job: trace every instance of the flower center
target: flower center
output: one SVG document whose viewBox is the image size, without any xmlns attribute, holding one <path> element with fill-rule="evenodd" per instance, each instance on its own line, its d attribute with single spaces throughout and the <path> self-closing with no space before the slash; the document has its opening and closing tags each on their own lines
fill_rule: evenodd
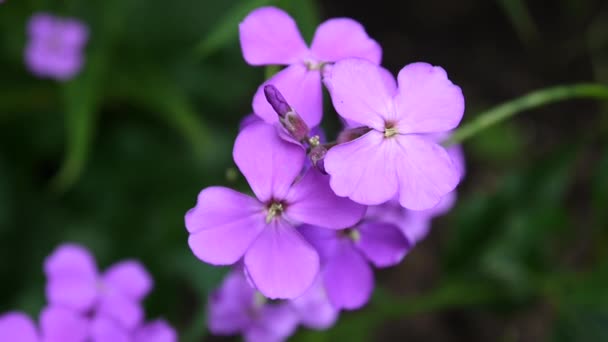
<svg viewBox="0 0 608 342">
<path fill-rule="evenodd" d="M 305 67 L 306 66 L 309 71 L 318 71 L 322 69 L 326 63 L 324 62 L 312 60 L 308 60 L 304 61 L 304 63 Z"/>
<path fill-rule="evenodd" d="M 361 237 L 359 232 L 357 229 L 353 228 L 349 228 L 338 231 L 339 236 L 344 237 L 342 238 L 347 238 L 355 242 L 359 241 Z"/>
<path fill-rule="evenodd" d="M 281 215 L 284 210 L 284 206 L 283 203 L 277 202 L 273 202 L 268 206 L 266 218 L 266 223 L 270 223 L 274 218 Z"/>
<path fill-rule="evenodd" d="M 385 124 L 385 128 L 384 133 L 385 138 L 390 138 L 398 134 L 399 133 L 397 128 L 393 122 L 388 122 Z"/>
</svg>

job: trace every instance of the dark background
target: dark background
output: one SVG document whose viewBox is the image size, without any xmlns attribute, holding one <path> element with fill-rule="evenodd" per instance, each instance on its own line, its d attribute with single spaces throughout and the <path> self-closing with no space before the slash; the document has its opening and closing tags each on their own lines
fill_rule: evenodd
<svg viewBox="0 0 608 342">
<path fill-rule="evenodd" d="M 113 0 L 94 2 L 79 0 L 53 1 L 6 0 L 0 7 L 0 299 L 0 311 L 23 310 L 35 316 L 44 304 L 43 258 L 64 241 L 82 242 L 94 252 L 101 268 L 128 257 L 142 259 L 156 280 L 156 288 L 146 301 L 149 318 L 164 316 L 174 324 L 185 341 L 200 340 L 204 333 L 205 294 L 217 285 L 225 271 L 201 263 L 188 251 L 183 216 L 203 187 L 216 184 L 248 190 L 230 158 L 239 120 L 249 112 L 252 94 L 264 78 L 264 69 L 247 66 L 240 55 L 235 26 L 252 7 L 272 3 L 292 13 L 308 40 L 319 22 L 329 17 L 348 16 L 360 21 L 384 49 L 383 65 L 395 73 L 408 62 L 425 61 L 446 68 L 452 81 L 462 87 L 467 105 L 464 123 L 503 102 L 544 87 L 582 82 L 608 83 L 608 4 L 601 0 L 517 1 L 291 1 Z M 377 293 L 365 310 L 343 314 L 337 326 L 327 332 L 300 331 L 294 341 L 403 341 L 608 341 L 608 106 L 587 99 L 548 105 L 487 130 L 464 142 L 468 174 L 459 189 L 459 200 L 451 213 L 436 220 L 431 234 L 397 267 L 377 272 Z M 64 84 L 30 75 L 22 62 L 27 18 L 39 10 L 82 19 L 91 29 L 85 69 L 77 78 Z M 335 120 L 327 119 L 328 135 L 335 136 Z"/>
</svg>

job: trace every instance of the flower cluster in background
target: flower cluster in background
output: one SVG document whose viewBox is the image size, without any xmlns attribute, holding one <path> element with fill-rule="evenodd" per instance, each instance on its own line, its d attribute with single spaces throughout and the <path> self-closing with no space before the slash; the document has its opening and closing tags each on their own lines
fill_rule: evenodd
<svg viewBox="0 0 608 342">
<path fill-rule="evenodd" d="M 83 342 L 87 341 L 100 342 L 177 342 L 176 332 L 167 322 L 161 319 L 146 322 L 142 301 L 153 288 L 152 278 L 141 264 L 134 260 L 125 260 L 112 265 L 103 274 L 98 271 L 94 258 L 84 246 L 72 244 L 65 244 L 60 246 L 45 260 L 44 271 L 47 280 L 46 289 L 47 306 L 40 312 L 38 326 L 26 314 L 19 312 L 9 312 L 0 316 L 0 340 L 5 341 L 38 342 Z"/>
<path fill-rule="evenodd" d="M 309 48 L 303 40 L 293 19 L 281 9 L 265 7 L 252 11 L 240 24 L 239 33 L 244 58 L 251 65 L 283 65 L 287 66 L 262 84 L 253 97 L 253 115 L 245 118 L 233 149 L 233 159 L 252 189 L 253 197 L 222 187 L 207 187 L 200 192 L 196 205 L 185 216 L 191 250 L 202 261 L 215 265 L 235 265 L 233 270 L 209 300 L 209 329 L 216 334 L 243 334 L 247 341 L 282 341 L 293 333 L 298 324 L 315 329 L 324 329 L 332 325 L 340 311 L 361 308 L 369 301 L 374 287 L 373 267 L 381 268 L 399 264 L 413 246 L 427 235 L 432 218 L 449 210 L 455 199 L 454 190 L 465 172 L 463 158 L 459 147 L 444 148 L 440 144 L 460 122 L 464 111 L 464 100 L 461 90 L 451 82 L 442 68 L 425 63 L 412 63 L 401 69 L 397 78 L 380 66 L 381 48 L 356 21 L 344 18 L 327 20 L 318 27 Z M 326 142 L 319 129 L 323 114 L 322 85 L 328 90 L 334 107 L 345 125 L 335 142 Z"/>
</svg>

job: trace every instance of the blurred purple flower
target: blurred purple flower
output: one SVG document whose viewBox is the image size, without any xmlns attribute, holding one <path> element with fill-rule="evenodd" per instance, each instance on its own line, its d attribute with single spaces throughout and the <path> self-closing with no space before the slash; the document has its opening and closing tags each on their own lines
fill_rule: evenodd
<svg viewBox="0 0 608 342">
<path fill-rule="evenodd" d="M 324 330 L 334 325 L 339 315 L 339 310 L 330 303 L 326 290 L 320 277 L 317 278 L 311 287 L 301 296 L 290 301 L 288 301 L 297 314 L 300 323 L 306 327 L 317 330 Z"/>
<path fill-rule="evenodd" d="M 163 320 L 158 320 L 143 324 L 132 330 L 126 329 L 116 321 L 106 316 L 98 316 L 92 321 L 90 332 L 90 337 L 93 342 L 177 342 L 177 335 L 174 329 L 168 323 Z"/>
<path fill-rule="evenodd" d="M 371 130 L 354 140 L 337 145 L 328 151 L 324 163 L 325 169 L 331 177 L 331 186 L 337 195 L 348 197 L 361 204 L 376 205 L 386 202 L 397 195 L 402 206 L 414 210 L 422 210 L 434 207 L 440 199 L 455 188 L 461 177 L 446 150 L 427 134 L 446 132 L 458 126 L 464 111 L 464 101 L 461 90 L 450 81 L 442 68 L 423 63 L 415 63 L 405 66 L 398 74 L 399 88 L 393 77 L 380 67 L 361 59 L 348 59 L 336 63 L 325 78 L 325 83 L 329 91 L 336 111 L 352 125 L 367 126 Z"/>
<path fill-rule="evenodd" d="M 83 49 L 88 39 L 88 29 L 83 23 L 75 19 L 63 19 L 55 17 L 49 14 L 40 13 L 32 16 L 29 20 L 27 30 L 29 39 L 25 51 L 25 63 L 32 73 L 40 77 L 47 77 L 62 81 L 68 80 L 74 77 L 81 69 L 84 62 Z"/>
<path fill-rule="evenodd" d="M 319 265 L 317 252 L 300 235 L 295 228 L 296 224 L 304 223 L 313 224 L 326 228 L 336 229 L 355 224 L 363 215 L 366 208 L 347 199 L 336 196 L 329 187 L 328 178 L 313 168 L 301 175 L 306 156 L 303 147 L 282 140 L 277 134 L 274 126 L 263 123 L 252 123 L 240 132 L 234 145 L 233 156 L 238 167 L 247 180 L 257 198 L 250 197 L 224 187 L 209 187 L 200 192 L 197 203 L 185 216 L 185 223 L 189 234 L 189 245 L 194 254 L 201 260 L 214 265 L 231 265 L 243 258 L 246 270 L 257 289 L 269 298 L 294 298 L 303 294 L 311 285 L 317 274 Z"/>
<path fill-rule="evenodd" d="M 367 303 L 373 290 L 374 284 L 373 272 L 370 262 L 377 267 L 387 267 L 399 263 L 407 253 L 411 246 L 398 227 L 391 223 L 364 219 L 356 226 L 343 230 L 333 231 L 309 225 L 300 226 L 299 230 L 320 254 L 322 264 L 321 277 L 330 302 L 337 308 L 344 309 L 358 309 Z"/>
<path fill-rule="evenodd" d="M 152 279 L 143 266 L 139 262 L 131 260 L 124 261 L 114 264 L 102 276 L 98 273 L 93 256 L 84 247 L 73 244 L 62 244 L 45 260 L 44 269 L 47 279 L 46 294 L 50 304 L 66 307 L 84 313 L 93 309 L 98 315 L 112 317 L 129 330 L 141 323 L 144 315 L 140 301 L 148 294 L 152 287 Z"/>
<path fill-rule="evenodd" d="M 87 339 L 89 326 L 88 319 L 70 309 L 58 307 L 47 307 L 40 313 L 40 327 L 39 332 L 32 320 L 24 314 L 16 312 L 7 313 L 0 317 L 0 341 L 39 342 L 83 342 Z"/>
<path fill-rule="evenodd" d="M 377 42 L 370 38 L 361 24 L 349 18 L 338 18 L 327 20 L 317 28 L 310 49 L 305 43 L 294 20 L 285 12 L 275 7 L 262 7 L 251 12 L 239 25 L 240 41 L 245 60 L 251 65 L 288 65 L 288 67 L 276 74 L 259 87 L 253 99 L 253 111 L 268 123 L 278 122 L 277 116 L 265 98 L 263 89 L 266 84 L 274 84 L 282 93 L 286 99 L 301 116 L 309 127 L 318 126 L 322 117 L 322 98 L 321 75 L 324 65 L 344 58 L 353 57 L 363 58 L 379 65 L 381 57 L 381 49 Z"/>
<path fill-rule="evenodd" d="M 234 269 L 224 280 L 219 289 L 213 292 L 208 301 L 208 325 L 211 332 L 217 335 L 230 335 L 243 334 L 246 342 L 279 342 L 285 340 L 294 333 L 298 323 L 298 317 L 296 313 L 286 302 L 273 304 L 269 304 L 266 299 L 252 288 L 242 272 Z"/>
</svg>

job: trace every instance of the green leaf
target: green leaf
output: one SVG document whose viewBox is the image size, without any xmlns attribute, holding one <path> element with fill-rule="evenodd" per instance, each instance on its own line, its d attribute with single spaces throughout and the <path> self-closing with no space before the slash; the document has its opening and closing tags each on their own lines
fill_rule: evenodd
<svg viewBox="0 0 608 342">
<path fill-rule="evenodd" d="M 196 47 L 195 52 L 199 58 L 204 58 L 229 44 L 230 44 L 236 41 L 238 37 L 238 25 L 240 22 L 249 12 L 258 7 L 268 5 L 274 2 L 273 0 L 248 0 L 244 1 L 241 1 L 221 18 L 216 25 L 199 43 Z"/>
</svg>

